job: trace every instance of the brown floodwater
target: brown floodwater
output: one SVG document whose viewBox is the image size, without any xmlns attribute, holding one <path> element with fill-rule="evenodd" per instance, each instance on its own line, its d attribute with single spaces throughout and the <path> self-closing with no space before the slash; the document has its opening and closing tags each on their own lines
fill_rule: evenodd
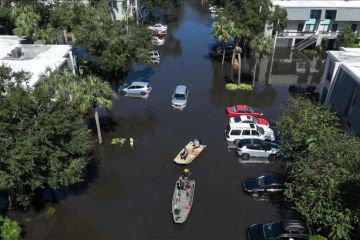
<svg viewBox="0 0 360 240">
<path fill-rule="evenodd" d="M 25 226 L 25 239 L 211 239 L 245 239 L 246 228 L 252 224 L 276 220 L 290 216 L 291 212 L 283 204 L 256 201 L 242 191 L 241 182 L 246 178 L 272 172 L 282 172 L 281 164 L 241 164 L 233 151 L 228 149 L 224 137 L 224 129 L 228 120 L 225 115 L 225 107 L 234 104 L 248 104 L 261 109 L 268 120 L 273 121 L 278 117 L 282 106 L 289 96 L 288 86 L 296 83 L 318 85 L 324 60 L 318 57 L 309 58 L 288 49 L 276 49 L 274 56 L 263 59 L 257 73 L 257 79 L 254 91 L 230 93 L 225 90 L 225 82 L 238 79 L 228 62 L 223 65 L 209 57 L 209 51 L 215 42 L 211 35 L 212 18 L 209 13 L 208 6 L 196 1 L 188 0 L 178 9 L 167 10 L 168 35 L 164 46 L 159 47 L 162 56 L 160 65 L 138 65 L 134 63 L 124 81 L 149 80 L 153 88 L 153 92 L 147 100 L 120 96 L 114 100 L 112 111 L 102 111 L 102 123 L 104 143 L 96 146 L 95 158 L 85 183 L 73 188 L 56 192 L 58 201 L 55 215 L 47 219 L 43 211 L 23 213 L 11 213 Z M 203 154 L 189 166 L 192 173 L 191 177 L 197 181 L 193 207 L 187 222 L 179 225 L 173 223 L 171 213 L 171 202 L 175 181 L 184 168 L 175 166 L 172 161 L 175 156 L 186 143 L 193 138 L 200 138 L 207 146 Z M 173 110 L 170 105 L 170 97 L 178 83 L 187 85 L 190 93 L 187 107 L 181 112 Z M 244 58 L 242 80 L 251 80 L 251 68 L 254 61 L 250 58 Z M 110 144 L 113 138 L 134 138 L 134 148 L 130 148 L 128 141 L 123 147 Z M 112 83 L 116 90 L 121 81 Z"/>
</svg>

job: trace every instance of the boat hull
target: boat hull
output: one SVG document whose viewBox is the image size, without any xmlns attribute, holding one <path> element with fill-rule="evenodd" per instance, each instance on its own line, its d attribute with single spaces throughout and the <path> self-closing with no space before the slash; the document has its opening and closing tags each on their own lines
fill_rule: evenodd
<svg viewBox="0 0 360 240">
<path fill-rule="evenodd" d="M 180 224 L 185 222 L 187 219 L 192 208 L 195 189 L 195 180 L 187 180 L 187 184 L 185 188 L 183 189 L 179 188 L 180 184 L 180 177 L 176 182 L 172 202 L 172 209 L 173 221 Z"/>
<path fill-rule="evenodd" d="M 199 147 L 195 148 L 194 149 L 193 145 L 191 140 L 185 147 L 188 151 L 188 156 L 184 159 L 182 159 L 180 155 L 182 150 L 178 153 L 174 160 L 175 163 L 182 165 L 190 164 L 191 162 L 195 160 L 195 158 L 199 156 L 204 149 L 205 149 L 206 145 L 200 145 Z"/>
</svg>

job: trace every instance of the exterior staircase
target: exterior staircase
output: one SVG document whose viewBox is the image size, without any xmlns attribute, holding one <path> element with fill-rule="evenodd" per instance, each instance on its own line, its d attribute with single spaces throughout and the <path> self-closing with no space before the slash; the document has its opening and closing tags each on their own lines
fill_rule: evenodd
<svg viewBox="0 0 360 240">
<path fill-rule="evenodd" d="M 300 51 L 311 45 L 316 43 L 317 41 L 317 36 L 318 35 L 314 34 L 296 44 L 293 47 L 293 49 L 296 49 Z"/>
</svg>

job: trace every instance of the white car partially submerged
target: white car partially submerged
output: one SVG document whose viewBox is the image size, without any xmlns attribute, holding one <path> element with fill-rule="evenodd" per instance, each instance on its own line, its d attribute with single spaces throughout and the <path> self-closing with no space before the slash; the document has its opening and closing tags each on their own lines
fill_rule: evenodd
<svg viewBox="0 0 360 240">
<path fill-rule="evenodd" d="M 160 46 L 164 45 L 165 40 L 164 37 L 158 36 L 153 36 L 153 40 L 152 41 L 156 46 Z"/>
<path fill-rule="evenodd" d="M 160 23 L 157 23 L 153 25 L 148 27 L 150 30 L 154 31 L 158 31 L 163 32 L 167 31 L 167 26 Z"/>
<path fill-rule="evenodd" d="M 225 137 L 228 142 L 233 142 L 237 140 L 244 139 L 254 138 L 255 139 L 260 139 L 268 141 L 273 141 L 275 140 L 275 136 L 274 132 L 271 128 L 264 126 L 260 126 L 256 124 L 250 123 L 232 123 L 230 122 L 226 128 L 225 131 Z"/>
</svg>

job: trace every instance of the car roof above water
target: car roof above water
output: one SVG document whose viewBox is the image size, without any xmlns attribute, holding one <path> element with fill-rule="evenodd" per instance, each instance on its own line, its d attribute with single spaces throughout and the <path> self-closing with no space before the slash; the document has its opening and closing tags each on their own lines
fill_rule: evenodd
<svg viewBox="0 0 360 240">
<path fill-rule="evenodd" d="M 141 86 L 145 87 L 149 85 L 149 82 L 141 81 L 135 81 L 130 84 L 133 85 Z"/>
<path fill-rule="evenodd" d="M 178 85 L 177 87 L 176 85 L 175 93 L 178 94 L 185 94 L 187 87 L 184 85 Z"/>
</svg>

